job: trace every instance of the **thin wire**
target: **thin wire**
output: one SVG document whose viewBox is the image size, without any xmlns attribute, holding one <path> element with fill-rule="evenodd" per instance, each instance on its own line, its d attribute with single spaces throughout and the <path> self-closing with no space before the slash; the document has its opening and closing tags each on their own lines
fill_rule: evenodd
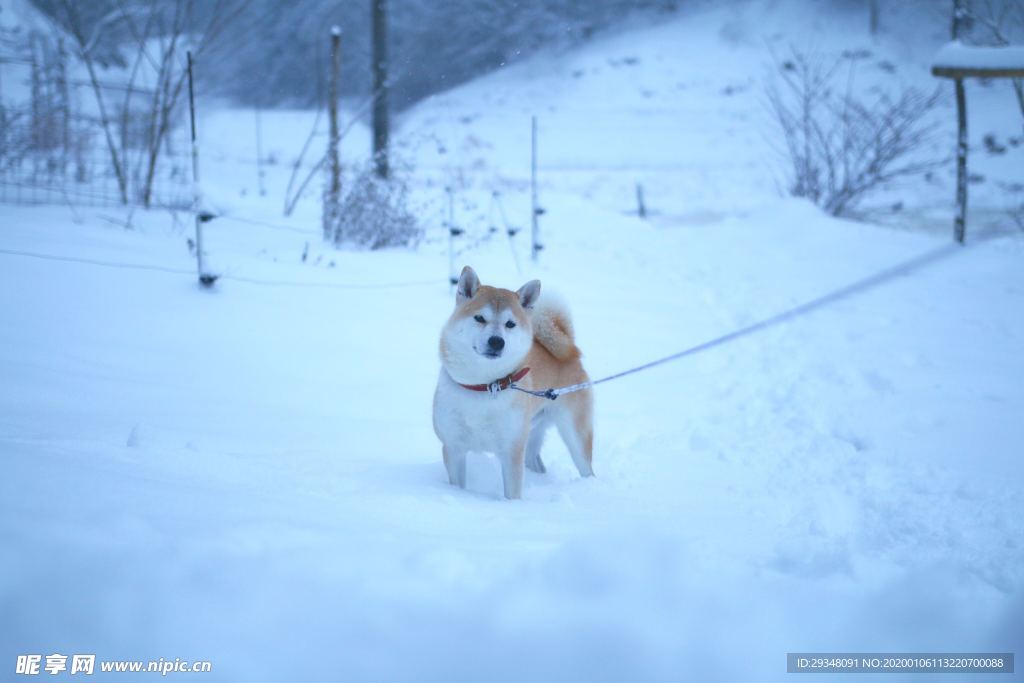
<svg viewBox="0 0 1024 683">
<path fill-rule="evenodd" d="M 193 275 L 195 270 L 190 270 L 145 264 L 125 263 L 77 257 L 52 255 L 16 250 L 0 249 L 0 254 L 19 256 L 45 260 L 85 264 L 124 269 L 147 270 L 176 274 Z"/>
<path fill-rule="evenodd" d="M 284 230 L 308 235 L 313 234 L 309 230 L 295 226 L 291 226 L 280 224 L 270 223 L 254 219 L 247 218 L 226 214 L 215 216 L 215 219 L 221 219 L 270 228 L 275 229 Z"/>
<path fill-rule="evenodd" d="M 676 353 L 596 380 L 545 390 L 526 390 L 514 384 L 510 388 L 536 396 L 553 400 L 564 394 L 576 392 L 698 353 L 727 343 L 808 314 L 829 305 L 878 286 L 891 280 L 958 253 L 962 253 L 966 246 L 974 246 L 989 237 L 967 245 L 953 243 L 936 249 L 848 285 L 770 317 Z"/>
<path fill-rule="evenodd" d="M 444 280 L 438 279 L 387 283 L 341 283 L 270 280 L 225 274 L 218 277 L 220 279 L 265 286 L 351 290 L 375 290 L 445 284 Z M 16 250 L 0 249 L 0 254 L 33 258 L 43 260 L 67 262 L 124 269 L 144 270 L 182 275 L 195 275 L 194 270 L 144 264 L 115 262 L 97 259 L 52 255 Z"/>
<path fill-rule="evenodd" d="M 304 288 L 316 288 L 350 290 L 374 290 L 400 288 L 448 284 L 446 279 L 437 279 L 388 283 L 371 283 L 363 284 L 318 282 L 284 281 L 265 280 L 231 275 L 223 275 L 220 279 L 228 280 L 265 286 L 270 286 Z"/>
</svg>

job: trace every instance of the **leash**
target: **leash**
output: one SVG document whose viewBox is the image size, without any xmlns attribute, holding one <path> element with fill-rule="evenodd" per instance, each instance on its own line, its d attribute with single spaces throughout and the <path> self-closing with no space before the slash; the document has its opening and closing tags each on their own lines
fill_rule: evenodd
<svg viewBox="0 0 1024 683">
<path fill-rule="evenodd" d="M 949 257 L 990 238 L 985 238 L 967 245 L 953 243 L 933 250 L 846 286 L 832 291 L 795 307 L 713 339 L 662 358 L 599 379 L 561 387 L 542 390 L 527 390 L 513 383 L 509 388 L 538 397 L 553 400 L 564 394 L 578 392 L 595 386 L 714 348 L 808 314 L 816 310 L 876 287 L 889 281 Z"/>
</svg>

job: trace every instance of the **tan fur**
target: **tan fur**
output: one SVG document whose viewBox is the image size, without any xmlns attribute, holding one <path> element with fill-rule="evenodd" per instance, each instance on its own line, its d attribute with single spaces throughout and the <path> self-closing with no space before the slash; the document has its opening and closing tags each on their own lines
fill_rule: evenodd
<svg viewBox="0 0 1024 683">
<path fill-rule="evenodd" d="M 530 323 L 530 319 L 527 313 L 519 304 L 518 297 L 516 293 L 509 290 L 497 288 L 485 285 L 481 285 L 476 295 L 471 299 L 459 305 L 452 315 L 451 320 L 468 318 L 472 317 L 489 305 L 493 307 L 512 311 L 519 325 L 526 325 Z M 447 359 L 447 352 L 443 335 L 440 341 L 440 354 L 443 362 Z"/>
<path fill-rule="evenodd" d="M 553 302 L 543 296 L 532 316 L 534 338 L 556 358 L 565 361 L 577 359 L 582 355 L 575 343 L 573 324 L 567 310 L 558 302 Z"/>
<path fill-rule="evenodd" d="M 520 384 L 525 387 L 528 383 L 532 389 L 540 389 L 555 388 L 584 382 L 589 379 L 581 363 L 581 355 L 578 348 L 570 342 L 571 348 L 574 353 L 567 358 L 560 358 L 545 346 L 541 340 L 535 338 L 533 346 L 523 365 L 529 366 L 532 370 Z M 549 399 L 537 399 L 543 403 Z"/>
<path fill-rule="evenodd" d="M 481 284 L 476 296 L 460 305 L 453 314 L 452 318 L 471 318 L 487 306 L 506 308 L 512 311 L 519 324 L 532 324 L 534 344 L 523 365 L 531 368 L 531 372 L 519 384 L 525 388 L 543 389 L 585 382 L 589 379 L 581 363 L 582 353 L 575 343 L 574 330 L 571 318 L 561 302 L 544 297 L 535 309 L 528 312 L 520 306 L 516 292 Z M 443 337 L 441 343 L 442 361 L 446 356 Z M 537 399 L 544 402 L 549 399 Z"/>
</svg>

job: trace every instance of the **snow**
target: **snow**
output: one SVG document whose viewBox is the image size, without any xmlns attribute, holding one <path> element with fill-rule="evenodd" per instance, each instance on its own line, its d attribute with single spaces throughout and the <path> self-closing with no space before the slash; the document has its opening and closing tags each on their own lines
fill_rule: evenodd
<svg viewBox="0 0 1024 683">
<path fill-rule="evenodd" d="M 11 31 L 39 32 L 48 33 L 53 32 L 53 26 L 41 12 L 33 6 L 30 0 L 0 0 L 0 29 Z"/>
<path fill-rule="evenodd" d="M 778 197 L 765 119 L 756 113 L 763 51 L 755 26 L 770 32 L 794 17 L 755 9 L 703 11 L 660 26 L 611 36 L 567 54 L 542 57 L 433 98 L 402 117 L 397 145 L 421 175 L 414 192 L 429 230 L 419 249 L 366 253 L 321 247 L 316 186 L 290 217 L 280 213 L 291 164 L 314 120 L 311 112 L 263 112 L 265 149 L 279 151 L 279 162 L 267 167 L 267 196 L 256 192 L 251 111 L 206 110 L 200 123 L 204 192 L 230 211 L 207 225 L 210 259 L 229 276 L 207 292 L 194 285 L 189 215 L 0 205 L 0 667 L 24 653 L 96 653 L 99 659 L 210 659 L 209 680 L 783 680 L 786 651 L 1023 651 L 1022 459 L 1024 239 L 1001 222 L 973 213 L 967 236 L 990 235 L 958 256 L 787 325 L 596 389 L 595 479 L 581 480 L 554 437 L 545 448 L 546 475 L 527 474 L 523 502 L 503 502 L 498 464 L 484 453 L 469 461 L 469 491 L 449 487 L 430 420 L 439 331 L 452 306 L 443 223 L 445 185 L 456 187 L 457 220 L 469 230 L 459 262 L 471 262 L 485 283 L 516 287 L 535 276 L 569 301 L 589 372 L 601 377 L 736 329 L 949 242 L 951 188 L 923 184 L 898 190 L 911 206 L 939 206 L 940 223 L 894 229 L 827 218 L 807 203 Z M 511 221 L 527 224 L 529 114 L 540 116 L 544 252 L 531 267 L 526 234 L 486 236 L 490 192 L 499 189 Z M 1016 111 L 979 92 L 977 114 L 1014 131 Z M 356 126 L 342 156 L 348 170 L 369 152 L 365 129 Z M 643 222 L 631 213 L 635 182 L 642 181 L 653 217 Z M 999 207 L 1000 194 L 982 187 L 971 209 Z M 857 41 L 842 22 L 827 35 Z M 703 71 L 684 69 L 702 55 Z"/>
<path fill-rule="evenodd" d="M 958 41 L 951 41 L 940 48 L 933 60 L 934 68 L 973 69 L 1011 70 L 1024 70 L 1024 46 L 979 46 L 965 45 Z"/>
</svg>

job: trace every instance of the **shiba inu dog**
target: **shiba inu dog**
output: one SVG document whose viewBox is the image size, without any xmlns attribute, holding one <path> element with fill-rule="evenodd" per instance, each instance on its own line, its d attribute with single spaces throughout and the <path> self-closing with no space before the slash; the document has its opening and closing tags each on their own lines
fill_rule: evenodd
<svg viewBox="0 0 1024 683">
<path fill-rule="evenodd" d="M 533 280 L 514 291 L 481 285 L 476 273 L 467 265 L 458 280 L 455 309 L 442 330 L 440 342 L 441 369 L 433 402 L 433 427 L 443 446 L 443 458 L 451 485 L 466 487 L 466 459 L 468 452 L 491 452 L 501 461 L 505 498 L 521 499 L 525 466 L 536 472 L 546 471 L 540 453 L 545 431 L 553 423 L 566 445 L 581 476 L 592 476 L 593 414 L 592 389 L 567 394 L 554 401 L 513 390 L 512 383 L 525 389 L 545 389 L 590 381 L 580 361 L 581 354 L 575 343 L 573 327 L 566 307 L 550 295 L 540 298 L 541 282 Z"/>
</svg>

